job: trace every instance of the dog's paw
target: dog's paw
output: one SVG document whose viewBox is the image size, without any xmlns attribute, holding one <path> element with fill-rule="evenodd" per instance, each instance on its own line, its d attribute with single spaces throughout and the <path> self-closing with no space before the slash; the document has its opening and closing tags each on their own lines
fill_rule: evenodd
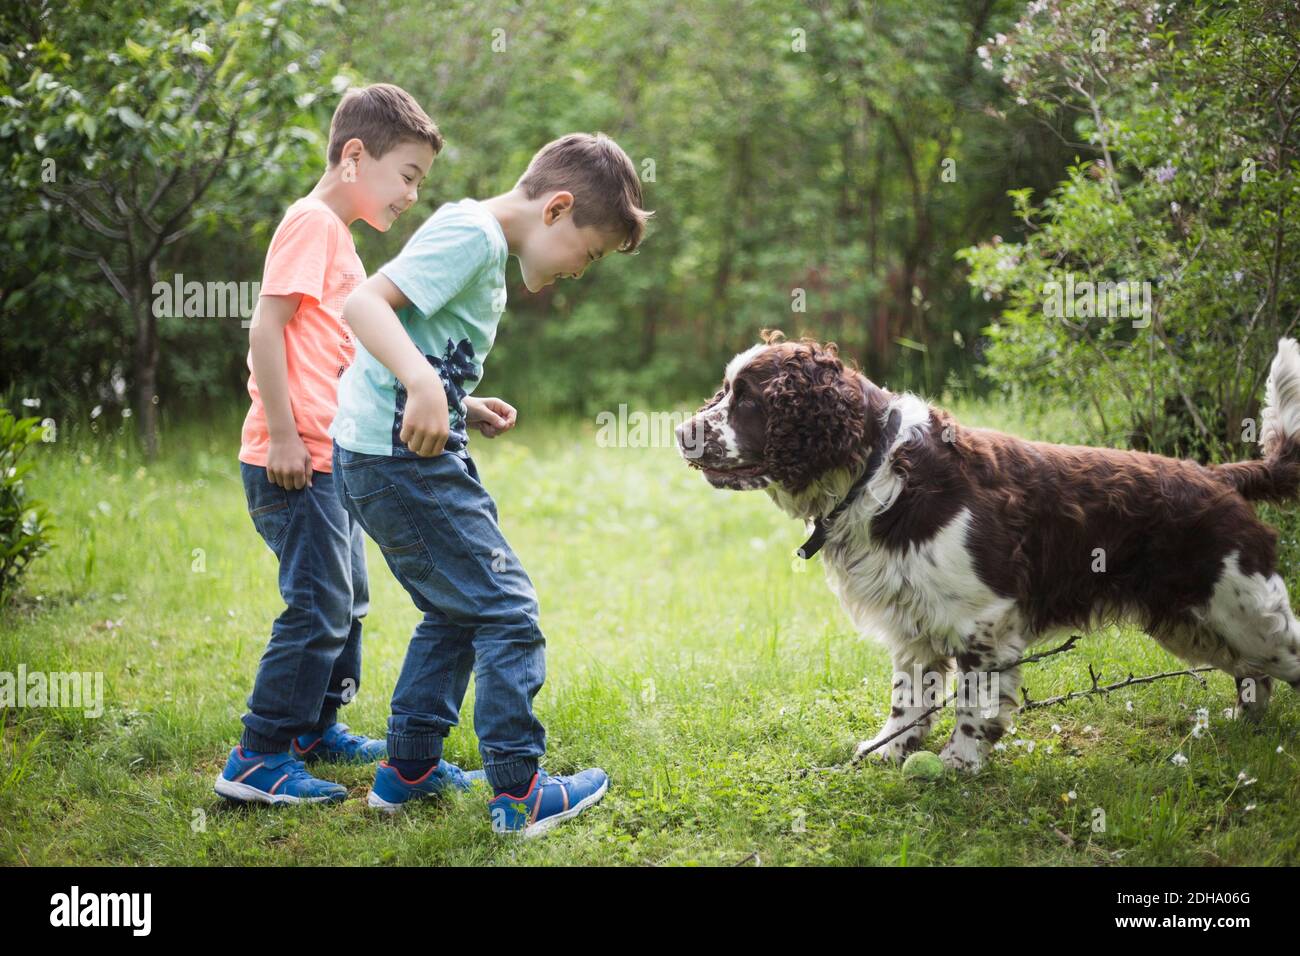
<svg viewBox="0 0 1300 956">
<path fill-rule="evenodd" d="M 893 731 L 885 730 L 872 739 L 860 742 L 856 747 L 853 759 L 854 763 L 870 760 L 883 764 L 901 764 L 910 753 L 916 749 L 920 740 L 910 735 L 896 738 L 880 746 L 876 746 L 880 740 L 890 735 Z"/>
<path fill-rule="evenodd" d="M 974 741 L 967 737 L 953 738 L 944 746 L 939 755 L 940 759 L 945 766 L 953 770 L 966 773 L 976 773 L 983 767 L 984 757 L 978 744 Z"/>
</svg>

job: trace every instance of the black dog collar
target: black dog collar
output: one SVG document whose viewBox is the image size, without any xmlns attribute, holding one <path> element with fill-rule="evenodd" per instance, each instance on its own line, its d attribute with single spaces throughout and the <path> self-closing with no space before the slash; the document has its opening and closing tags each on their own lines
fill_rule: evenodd
<svg viewBox="0 0 1300 956">
<path fill-rule="evenodd" d="M 886 425 L 867 462 L 864 472 L 852 485 L 841 502 L 825 516 L 815 520 L 813 533 L 796 552 L 798 556 L 806 560 L 811 559 L 823 546 L 833 522 L 855 499 L 857 495 L 876 473 L 899 430 L 901 419 L 900 411 L 895 408 L 890 411 Z"/>
</svg>

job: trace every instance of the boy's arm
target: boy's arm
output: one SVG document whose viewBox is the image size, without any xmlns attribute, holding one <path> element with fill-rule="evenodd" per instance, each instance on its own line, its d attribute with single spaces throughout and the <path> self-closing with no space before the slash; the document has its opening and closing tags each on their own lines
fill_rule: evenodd
<svg viewBox="0 0 1300 956">
<path fill-rule="evenodd" d="M 250 329 L 250 353 L 252 368 L 266 416 L 269 436 L 266 471 L 269 481 L 288 490 L 298 490 L 311 485 L 312 468 L 311 457 L 297 430 L 290 397 L 284 341 L 284 329 L 295 314 L 302 297 L 298 295 L 261 295 Z"/>
<path fill-rule="evenodd" d="M 345 304 L 343 314 L 354 335 L 370 353 L 396 376 L 408 393 L 399 437 L 410 450 L 423 457 L 431 457 L 442 453 L 449 434 L 449 413 L 443 381 L 408 335 L 394 311 L 411 304 L 399 288 L 381 272 L 374 275 L 352 292 Z"/>
</svg>

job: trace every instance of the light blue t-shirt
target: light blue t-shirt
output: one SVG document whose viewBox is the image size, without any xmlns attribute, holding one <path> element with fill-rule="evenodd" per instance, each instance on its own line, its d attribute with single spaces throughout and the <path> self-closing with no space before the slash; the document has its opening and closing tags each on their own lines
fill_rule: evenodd
<svg viewBox="0 0 1300 956">
<path fill-rule="evenodd" d="M 463 401 L 481 379 L 484 359 L 492 346 L 505 304 L 505 267 L 508 255 L 507 241 L 497 220 L 478 200 L 468 199 L 443 205 L 417 230 L 397 257 L 380 269 L 412 303 L 396 312 L 408 334 L 442 378 L 447 397 L 450 430 L 445 449 L 466 457 L 468 440 Z M 393 373 L 357 342 L 355 359 L 339 381 L 337 414 L 328 432 L 341 447 L 357 453 L 417 458 L 399 438 L 407 392 Z"/>
</svg>

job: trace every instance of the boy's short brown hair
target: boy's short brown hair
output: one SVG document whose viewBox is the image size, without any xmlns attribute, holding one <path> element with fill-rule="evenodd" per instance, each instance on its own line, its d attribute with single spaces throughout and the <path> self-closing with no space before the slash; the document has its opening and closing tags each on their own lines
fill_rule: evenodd
<svg viewBox="0 0 1300 956">
<path fill-rule="evenodd" d="M 401 142 L 424 142 L 431 146 L 435 156 L 441 151 L 444 141 L 436 125 L 412 97 L 401 88 L 391 84 L 380 83 L 347 90 L 336 109 L 331 122 L 327 157 L 328 165 L 333 168 L 340 160 L 343 147 L 350 139 L 357 138 L 363 142 L 367 152 L 378 159 Z"/>
<path fill-rule="evenodd" d="M 632 253 L 642 241 L 646 221 L 653 213 L 641 208 L 643 198 L 640 179 L 630 158 L 613 140 L 603 134 L 572 133 L 551 142 L 537 152 L 517 185 L 529 200 L 544 194 L 562 190 L 570 192 L 574 195 L 574 226 L 596 225 L 599 229 L 624 236 L 618 252 Z"/>
</svg>

